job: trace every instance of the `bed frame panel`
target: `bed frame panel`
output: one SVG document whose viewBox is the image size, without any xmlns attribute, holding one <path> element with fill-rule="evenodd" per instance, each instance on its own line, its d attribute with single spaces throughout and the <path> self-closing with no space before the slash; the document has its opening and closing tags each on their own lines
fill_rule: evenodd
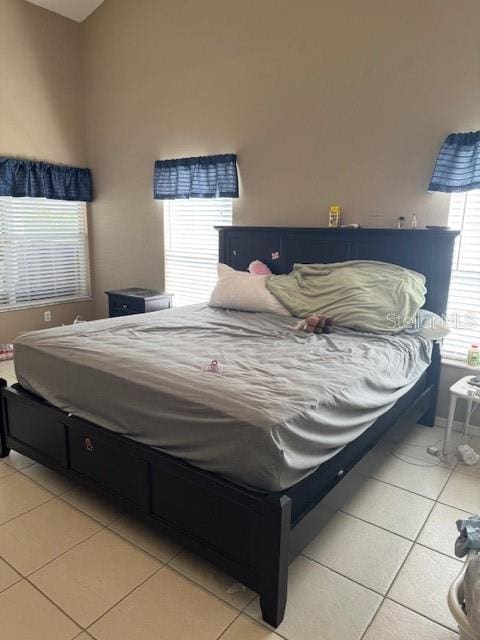
<svg viewBox="0 0 480 640">
<path fill-rule="evenodd" d="M 260 594 L 263 619 L 275 627 L 282 622 L 287 598 L 288 565 L 321 529 L 323 515 L 322 499 L 398 419 L 408 415 L 429 425 L 434 421 L 440 369 L 440 354 L 436 346 L 431 366 L 413 388 L 363 434 L 302 481 L 282 492 L 266 493 L 250 490 L 142 444 L 61 411 L 16 385 L 9 387 L 1 380 L 0 458 L 13 449 L 106 495 L 126 509 L 133 511 Z M 428 290 L 427 308 L 441 315 L 445 313 L 454 243 L 457 232 L 421 230 L 341 230 L 294 228 L 225 227 L 219 229 L 219 253 L 221 262 L 244 270 L 252 259 L 262 259 L 277 273 L 289 272 L 294 262 L 326 262 L 362 259 L 383 260 L 396 263 L 426 274 Z"/>
</svg>

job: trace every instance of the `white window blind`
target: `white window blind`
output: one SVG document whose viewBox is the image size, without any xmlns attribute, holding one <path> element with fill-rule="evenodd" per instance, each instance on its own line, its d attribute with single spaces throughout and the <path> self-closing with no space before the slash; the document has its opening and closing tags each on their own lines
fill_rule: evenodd
<svg viewBox="0 0 480 640">
<path fill-rule="evenodd" d="M 232 225 L 232 198 L 213 198 L 211 199 L 184 199 L 164 201 L 165 247 L 165 285 L 168 292 L 174 294 L 173 304 L 179 306 L 207 301 L 216 282 L 218 257 L 218 232 L 214 229 L 214 225 Z"/>
<path fill-rule="evenodd" d="M 475 342 L 480 342 L 480 189 L 464 193 L 452 193 L 451 198 L 449 216 L 449 226 L 462 231 L 457 241 L 454 255 L 447 314 L 450 325 L 451 331 L 444 341 L 443 353 L 444 357 L 465 362 L 470 345 Z"/>
<path fill-rule="evenodd" d="M 87 297 L 90 293 L 86 207 L 84 202 L 76 202 L 29 198 L 0 197 L 0 310 L 7 310 L 56 302 L 73 300 Z"/>
</svg>

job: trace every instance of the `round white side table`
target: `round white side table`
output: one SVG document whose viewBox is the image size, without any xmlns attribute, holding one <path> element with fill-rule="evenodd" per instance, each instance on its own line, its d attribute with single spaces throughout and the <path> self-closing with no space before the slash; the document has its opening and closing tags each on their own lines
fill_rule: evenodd
<svg viewBox="0 0 480 640">
<path fill-rule="evenodd" d="M 455 382 L 450 388 L 450 397 L 449 414 L 444 437 L 443 447 L 442 451 L 443 455 L 447 455 L 450 441 L 457 401 L 460 398 L 466 400 L 466 410 L 463 434 L 466 434 L 470 425 L 473 401 L 480 402 L 480 388 L 469 384 L 468 381 L 474 377 L 473 375 L 468 375 Z"/>
</svg>

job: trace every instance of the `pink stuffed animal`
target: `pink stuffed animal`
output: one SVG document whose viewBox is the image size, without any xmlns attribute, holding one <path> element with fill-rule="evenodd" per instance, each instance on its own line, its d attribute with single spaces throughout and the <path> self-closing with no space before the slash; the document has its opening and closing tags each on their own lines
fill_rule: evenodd
<svg viewBox="0 0 480 640">
<path fill-rule="evenodd" d="M 312 315 L 302 320 L 296 325 L 296 329 L 304 331 L 308 333 L 331 333 L 332 331 L 333 322 L 332 318 L 322 315 Z"/>
<path fill-rule="evenodd" d="M 269 267 L 262 262 L 258 260 L 253 260 L 249 265 L 248 270 L 251 275 L 271 275 L 272 273 Z"/>
</svg>

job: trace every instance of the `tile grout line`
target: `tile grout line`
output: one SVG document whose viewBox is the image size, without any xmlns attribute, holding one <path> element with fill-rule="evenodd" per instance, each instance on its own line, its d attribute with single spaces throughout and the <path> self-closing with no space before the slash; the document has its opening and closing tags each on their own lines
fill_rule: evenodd
<svg viewBox="0 0 480 640">
<path fill-rule="evenodd" d="M 115 521 L 113 521 L 110 525 L 106 525 L 105 528 L 107 530 L 112 534 L 119 538 L 123 541 L 133 546 L 141 552 L 154 560 L 159 563 L 163 566 L 168 566 L 170 561 L 171 561 L 184 549 L 182 548 L 178 551 L 168 560 L 163 560 L 159 558 L 143 548 L 137 543 L 124 536 L 120 533 L 110 528 Z"/>
<path fill-rule="evenodd" d="M 30 458 L 31 462 L 27 464 L 26 464 L 19 468 L 15 466 L 10 462 L 12 461 L 8 461 L 9 455 L 2 458 L 0 458 L 0 460 L 4 462 L 6 465 L 18 472 L 22 471 L 21 470 L 34 465 L 35 464 L 41 464 L 39 463 L 38 463 L 34 460 Z M 17 451 L 13 449 L 10 451 L 15 451 L 17 454 L 23 456 L 25 459 L 28 456 L 24 456 Z"/>
<path fill-rule="evenodd" d="M 387 597 L 390 592 L 392 587 L 404 566 L 412 551 L 415 545 L 415 541 L 413 541 L 409 550 L 393 577 L 389 586 L 384 595 L 380 604 L 360 638 L 360 640 L 364 640 L 366 633 L 373 623 L 381 607 L 387 598 Z M 425 519 L 425 523 L 427 521 L 434 507 L 435 502 L 432 506 Z M 424 525 L 423 524 L 418 533 L 422 530 Z"/>
<path fill-rule="evenodd" d="M 11 564 L 6 561 L 1 555 L 0 557 L 10 569 L 12 569 L 19 577 L 13 582 L 5 587 L 1 588 L 0 590 L 0 594 L 1 594 L 7 590 L 20 582 L 24 579 L 22 575 L 18 573 Z"/>
<path fill-rule="evenodd" d="M 7 520 L 0 523 L 0 529 L 4 525 L 8 524 L 21 517 L 48 503 L 53 501 L 55 499 L 55 495 L 53 497 L 30 508 L 20 514 L 17 515 Z"/>
<path fill-rule="evenodd" d="M 447 626 L 443 623 L 433 618 L 431 618 L 427 615 L 411 608 L 410 606 L 403 604 L 397 601 L 390 597 L 386 596 L 385 599 L 396 604 L 397 605 L 404 608 L 413 613 L 436 625 L 441 627 L 446 630 L 447 630 L 451 633 L 454 633 L 458 635 L 458 631 L 456 631 L 450 627 Z"/>
<path fill-rule="evenodd" d="M 406 608 L 423 617 L 447 629 L 452 630 L 442 623 L 429 617 L 422 613 L 414 610 L 388 596 L 390 589 L 413 548 L 417 544 L 434 552 L 439 553 L 450 559 L 455 560 L 447 555 L 410 540 L 411 546 L 394 577 L 391 584 L 384 595 L 375 589 L 366 585 L 351 577 L 347 576 L 336 570 L 312 558 L 305 556 L 309 560 L 361 587 L 368 590 L 381 597 L 380 603 L 364 633 L 366 632 L 383 602 L 383 601 L 387 599 L 401 606 Z M 363 633 L 360 639 L 362 639 L 364 634 Z"/>
<path fill-rule="evenodd" d="M 134 587 L 102 614 L 86 627 L 84 627 L 77 621 L 48 595 L 48 594 L 42 591 L 35 583 L 30 580 L 30 577 L 40 569 L 34 571 L 26 576 L 23 576 L 13 584 L 6 588 L 3 592 L 24 580 L 38 591 L 43 596 L 48 600 L 60 611 L 76 624 L 75 625 L 81 629 L 80 633 L 74 636 L 73 640 L 79 636 L 84 631 L 86 631 L 101 618 L 134 591 L 141 586 L 161 570 L 168 565 L 165 563 L 160 563 L 160 566 L 151 574 Z M 45 564 L 42 569 L 52 562 L 81 544 L 86 541 L 105 530 L 109 530 L 110 531 L 106 525 L 102 525 L 101 529 L 82 541 L 78 543 L 54 559 Z M 7 564 L 18 573 L 18 571 L 6 559 L 2 557 Z M 124 540 L 123 538 L 114 532 L 110 532 L 113 533 Z"/>
<path fill-rule="evenodd" d="M 168 563 L 164 565 L 179 576 L 185 579 L 195 586 L 200 587 L 204 591 L 213 596 L 223 603 L 242 613 L 246 611 L 245 610 L 260 594 L 256 592 L 252 591 L 253 595 L 248 601 L 242 608 L 238 607 L 211 590 L 206 586 L 196 581 L 189 576 L 183 573 L 178 569 Z M 229 577 L 231 577 L 228 574 L 224 574 Z"/>
<path fill-rule="evenodd" d="M 1 523 L 0 527 L 30 512 L 56 499 L 61 499 L 65 503 L 67 503 L 78 511 L 96 521 L 99 522 L 99 521 L 77 507 L 62 498 L 63 494 L 56 494 L 51 491 L 47 489 L 42 485 L 27 476 L 24 477 L 29 480 L 35 484 L 43 490 L 46 491 L 52 495 L 52 498 L 50 498 L 44 502 L 40 503 L 37 505 L 6 521 Z M 103 527 L 103 523 L 101 523 Z"/>
<path fill-rule="evenodd" d="M 409 551 L 393 579 L 388 590 L 385 595 L 385 598 L 388 598 L 390 592 L 393 586 L 393 585 L 411 554 L 414 547 L 425 526 L 425 525 L 433 511 L 434 507 L 437 502 L 434 501 L 424 521 L 417 534 Z M 444 484 L 439 494 L 439 495 L 448 482 L 454 470 L 452 470 Z"/>
<path fill-rule="evenodd" d="M 301 555 L 308 560 L 341 577 L 379 596 L 384 599 L 385 595 L 373 588 L 363 584 L 354 578 L 347 576 L 339 571 L 328 566 L 317 560 Z"/>
<path fill-rule="evenodd" d="M 432 498 L 405 488 L 372 476 L 367 475 L 357 472 L 364 477 L 375 480 L 382 483 L 423 498 L 434 503 L 428 514 L 427 519 L 431 514 L 433 507 L 438 503 L 455 508 L 459 509 L 459 507 L 440 502 L 439 498 L 455 471 L 458 463 L 450 469 L 446 467 L 441 467 L 450 471 L 436 498 Z M 412 539 L 402 534 L 393 531 L 382 526 L 364 519 L 343 509 L 343 504 L 338 507 L 332 506 L 335 510 L 355 518 L 361 521 L 398 536 L 407 540 L 412 541 Z M 418 537 L 426 524 L 426 519 L 425 521 L 413 542 L 416 542 Z M 410 464 L 407 461 L 406 464 Z"/>
<path fill-rule="evenodd" d="M 131 589 L 123 596 L 116 602 L 91 622 L 87 626 L 82 628 L 90 634 L 89 630 L 101 619 L 105 616 L 124 600 L 148 581 L 161 571 L 168 565 L 163 564 L 162 565 L 140 582 Z"/>
<path fill-rule="evenodd" d="M 438 499 L 455 471 L 456 465 L 454 465 L 444 483 L 440 491 L 439 491 L 437 499 L 432 501 L 432 505 L 424 521 L 411 545 L 409 550 L 399 568 L 395 574 L 377 610 L 367 626 L 360 639 L 360 640 L 364 640 L 365 636 L 375 619 L 383 603 L 387 600 L 394 602 L 400 606 L 406 606 L 388 597 L 394 584 L 417 543 L 419 537 L 423 531 L 427 522 L 431 515 L 435 506 L 438 502 Z M 438 624 L 444 628 L 450 629 L 441 623 L 435 620 L 432 620 L 423 614 L 416 611 L 413 612 L 420 615 L 434 623 Z M 404 608 L 414 611 L 408 607 Z"/>
<path fill-rule="evenodd" d="M 413 539 L 380 525 L 369 521 L 356 515 L 350 513 L 340 508 L 337 512 L 348 516 L 356 519 L 364 523 L 375 527 L 387 533 L 389 533 L 411 543 L 415 542 Z"/>
<path fill-rule="evenodd" d="M 340 508 L 336 510 L 336 513 L 340 513 L 346 515 L 394 536 L 398 537 L 407 542 L 411 543 L 411 545 L 416 544 L 440 554 L 451 559 L 456 559 L 444 552 L 429 546 L 427 544 L 418 541 L 418 536 L 420 536 L 425 526 L 427 521 L 436 505 L 437 504 L 441 504 L 444 506 L 448 506 L 451 508 L 458 508 L 435 501 L 434 500 L 434 505 L 428 513 L 427 518 L 421 526 L 419 533 L 415 539 L 409 538 L 404 535 L 373 522 L 367 520 L 356 515 L 350 513 Z M 307 555 L 302 551 L 300 554 L 308 559 L 316 560 Z M 333 519 L 335 514 L 331 515 Z"/>
<path fill-rule="evenodd" d="M 200 589 L 208 595 L 214 598 L 224 605 L 228 606 L 238 614 L 235 618 L 236 620 L 244 611 L 238 609 L 201 585 L 195 582 L 191 579 L 178 571 L 174 568 L 168 565 L 168 563 L 164 563 L 151 574 L 134 587 L 114 604 L 87 626 L 83 629 L 87 631 L 102 618 L 129 596 L 161 571 L 165 569 L 168 569 L 187 581 L 195 587 Z M 226 629 L 224 629 L 221 634 L 225 633 Z"/>
<path fill-rule="evenodd" d="M 365 478 L 371 479 L 396 488 L 419 497 L 435 502 L 439 498 L 433 498 L 406 488 L 405 487 L 401 487 L 397 485 L 392 482 L 389 482 L 385 480 L 377 478 L 378 477 L 368 475 L 357 472 L 360 475 Z M 447 478 L 447 482 L 450 478 L 451 474 L 453 471 L 453 469 L 449 469 L 445 467 L 441 468 L 450 472 Z M 445 486 L 446 482 L 440 491 L 439 496 Z M 409 464 L 407 461 L 405 464 Z"/>
<path fill-rule="evenodd" d="M 365 628 L 360 637 L 359 640 L 363 640 L 368 631 L 369 630 L 379 611 L 385 601 L 385 596 L 382 596 L 381 600 L 368 623 Z"/>
<path fill-rule="evenodd" d="M 208 594 L 213 596 L 219 601 L 224 604 L 232 608 L 240 613 L 244 613 L 246 608 L 254 601 L 256 597 L 259 597 L 259 593 L 253 592 L 255 594 L 247 604 L 241 609 L 232 604 L 220 596 L 194 580 L 188 576 L 182 573 L 177 569 L 165 562 L 165 567 L 166 567 L 179 576 L 185 579 L 193 585 L 201 589 Z"/>
<path fill-rule="evenodd" d="M 160 560 L 137 545 L 124 537 L 120 534 L 108 528 L 110 527 L 104 524 L 103 529 L 107 530 L 122 540 L 128 542 L 153 559 L 157 561 L 160 565 L 157 569 L 129 591 L 97 618 L 86 627 L 81 628 L 87 631 L 90 628 L 110 611 L 131 594 L 163 569 L 167 568 L 196 587 L 199 588 L 208 595 L 213 597 L 220 602 L 228 606 L 238 613 L 234 620 L 236 620 L 244 611 L 244 609 L 240 609 L 225 600 L 204 586 L 196 582 L 169 564 L 176 556 L 184 550 L 182 547 L 168 562 Z M 255 594 L 250 601 L 245 605 L 245 609 L 255 598 Z M 88 539 L 101 532 L 99 531 L 88 538 Z M 225 633 L 226 629 L 224 629 L 221 634 Z M 57 604 L 56 606 L 63 611 Z M 76 622 L 77 626 L 80 623 Z"/>
<path fill-rule="evenodd" d="M 385 596 L 372 619 L 362 635 L 358 640 L 363 640 L 366 633 L 371 626 L 378 611 L 384 602 L 387 601 L 391 602 L 402 608 L 406 609 L 412 613 L 419 616 L 424 619 L 436 625 L 441 627 L 449 632 L 454 634 L 458 636 L 458 632 L 447 626 L 443 623 L 430 617 L 425 614 L 420 612 L 413 609 L 409 606 L 399 602 L 389 597 Z"/>
<path fill-rule="evenodd" d="M 103 522 L 96 517 L 85 511 L 73 503 L 65 499 L 61 496 L 57 496 L 62 502 L 71 507 L 77 511 L 81 514 L 93 520 L 103 527 L 108 528 L 112 524 L 124 516 L 119 514 L 119 518 L 115 518 L 111 521 L 107 523 Z M 98 497 L 94 494 L 93 495 L 94 497 Z"/>
<path fill-rule="evenodd" d="M 455 471 L 455 466 L 451 471 L 444 483 L 438 495 L 437 499 L 435 499 L 433 506 L 424 522 L 419 531 L 413 543 L 417 543 L 419 537 L 423 531 L 425 527 L 426 523 L 430 516 L 436 504 L 438 504 L 440 496 L 453 475 Z"/>
<path fill-rule="evenodd" d="M 393 579 L 386 593 L 384 598 L 396 603 L 401 606 L 406 606 L 389 597 L 394 584 L 416 545 L 419 537 L 423 531 L 428 520 L 438 502 L 438 499 L 434 501 L 432 506 L 417 534 L 409 551 Z M 406 608 L 437 624 L 445 628 L 449 628 L 436 620 L 433 620 L 427 616 L 411 609 L 407 605 Z M 438 495 L 439 497 L 449 481 L 454 472 L 455 468 L 453 466 Z"/>
<path fill-rule="evenodd" d="M 30 580 L 30 577 L 40 569 L 35 570 L 26 576 L 22 575 L 4 556 L 0 556 L 4 561 L 7 564 L 21 576 L 21 578 L 1 592 L 2 593 L 22 581 L 26 582 L 35 589 L 50 602 L 61 612 L 71 620 L 78 627 L 82 630 L 78 635 L 72 638 L 77 638 L 82 632 L 85 629 L 64 610 L 47 594 L 42 591 L 37 585 Z M 43 568 L 75 547 L 72 547 L 63 553 L 50 561 L 40 568 Z M 98 533 L 100 533 L 102 529 L 99 530 L 75 546 L 89 539 Z"/>
<path fill-rule="evenodd" d="M 0 480 L 1 480 L 10 476 L 16 473 L 17 473 L 17 471 L 11 467 L 2 462 L 3 459 L 0 458 L 0 469 L 2 465 L 3 466 L 10 472 L 0 476 Z"/>
<path fill-rule="evenodd" d="M 56 498 L 60 498 L 68 492 L 68 490 L 62 494 L 58 494 L 48 489 L 43 485 L 23 472 L 24 469 L 28 468 L 38 463 L 41 467 L 40 463 L 33 462 L 31 465 L 27 465 L 21 469 L 16 469 L 5 463 L 13 470 L 12 473 L 2 477 L 0 481 L 4 478 L 10 477 L 15 473 L 20 473 L 23 478 L 37 486 L 42 490 L 50 494 L 52 497 L 45 501 L 25 511 L 20 514 L 1 523 L 0 522 L 0 527 L 44 505 L 56 499 Z M 0 459 L 1 463 L 4 459 Z"/>
<path fill-rule="evenodd" d="M 436 503 L 441 505 L 462 511 L 466 513 L 469 513 L 469 510 L 465 509 L 462 508 L 457 505 L 455 505 L 438 500 Z"/>
<path fill-rule="evenodd" d="M 453 476 L 455 472 L 457 464 L 452 469 L 441 490 L 438 497 L 435 501 L 433 506 L 428 515 L 416 537 L 414 541 L 414 545 L 417 544 L 432 551 L 434 551 L 452 559 L 455 559 L 442 552 L 435 549 L 433 549 L 422 543 L 418 541 L 425 528 L 428 520 L 430 517 L 437 504 L 443 504 L 439 499 L 445 488 L 448 483 Z M 453 508 L 459 508 L 457 507 L 450 507 Z M 452 506 L 450 505 L 444 505 L 447 506 Z"/>
<path fill-rule="evenodd" d="M 17 472 L 23 474 L 21 475 L 33 482 L 37 485 L 44 490 L 49 492 L 59 498 L 66 494 L 77 486 L 82 486 L 72 481 L 70 481 L 69 478 L 63 476 L 59 473 L 45 466 L 40 463 L 36 463 L 17 471 Z M 56 493 L 34 478 L 33 478 L 24 472 L 26 468 L 27 469 L 36 465 L 41 466 L 54 473 L 58 474 L 62 480 L 64 479 L 71 483 L 72 487 L 60 493 Z"/>
<path fill-rule="evenodd" d="M 69 506 L 82 515 L 90 519 L 99 524 L 101 528 L 107 529 L 114 534 L 133 545 L 154 559 L 166 565 L 184 550 L 181 546 L 173 557 L 166 561 L 162 560 L 155 556 L 135 542 L 122 535 L 111 528 L 114 523 L 123 518 L 129 516 L 128 512 L 119 512 L 119 516 L 108 523 L 103 522 L 88 512 L 83 510 L 73 503 L 63 497 L 70 492 L 78 488 L 83 489 L 92 495 L 95 500 L 99 497 L 93 492 L 89 492 L 80 484 L 72 481 L 73 487 L 60 494 L 55 494 L 44 486 L 24 473 L 23 475 L 41 488 L 53 494 L 53 498 L 32 508 L 31 510 L 24 512 L 26 513 L 42 506 L 56 499 L 60 500 L 65 504 Z M 21 517 L 25 514 L 23 513 L 7 521 L 0 524 L 0 529 L 2 525 Z M 92 534 L 83 540 L 85 541 L 96 534 Z M 78 544 L 76 544 L 69 549 L 73 549 Z M 57 556 L 49 562 L 50 562 L 61 556 Z M 41 566 L 46 566 L 48 562 Z"/>
<path fill-rule="evenodd" d="M 418 541 L 418 540 L 413 543 L 413 544 L 443 556 L 451 560 L 455 560 L 456 561 L 460 564 L 462 564 L 462 561 L 444 552 L 429 546 L 424 543 Z"/>
<path fill-rule="evenodd" d="M 29 578 L 49 565 L 62 557 L 82 544 L 87 541 L 103 532 L 107 528 L 103 527 L 96 531 L 82 540 L 76 543 L 71 547 L 67 549 L 61 553 L 45 563 L 41 566 L 35 569 L 26 575 L 25 578 Z"/>
<path fill-rule="evenodd" d="M 65 611 L 46 594 L 37 587 L 34 583 L 30 581 L 28 577 L 22 578 L 42 596 L 48 600 L 54 607 L 70 620 L 79 628 L 83 631 L 83 627 L 76 621 Z M 78 636 L 74 636 L 74 638 L 76 637 Z"/>
<path fill-rule="evenodd" d="M 22 578 L 28 579 L 36 573 L 58 559 L 71 551 L 85 542 L 105 531 L 107 531 L 124 542 L 131 544 L 137 549 L 157 562 L 160 566 L 151 574 L 140 583 L 134 587 L 111 607 L 92 622 L 89 626 L 90 627 L 119 603 L 126 597 L 145 582 L 152 577 L 159 571 L 166 566 L 168 566 L 168 563 L 160 560 L 137 545 L 109 528 L 109 526 L 100 523 L 100 529 L 74 545 L 32 572 L 26 576 L 22 576 Z M 67 615 L 70 615 L 66 612 L 57 604 L 56 606 Z M 81 626 L 80 623 L 75 621 L 78 626 Z M 80 627 L 85 630 L 89 627 Z M 44 593 L 40 588 L 40 593 Z M 80 511 L 83 515 L 85 513 Z"/>
<path fill-rule="evenodd" d="M 281 633 L 278 632 L 278 629 L 273 627 L 261 619 L 262 620 L 258 620 L 252 616 L 249 612 L 245 610 L 245 611 L 241 612 L 253 622 L 265 629 L 270 630 L 274 633 L 276 633 L 283 640 L 291 640 L 286 636 Z"/>
<path fill-rule="evenodd" d="M 242 615 L 242 611 L 239 611 L 237 616 L 224 628 L 220 634 L 221 635 L 216 636 L 215 640 L 221 640 L 221 639 L 228 631 L 233 625 L 240 617 Z"/>
</svg>

